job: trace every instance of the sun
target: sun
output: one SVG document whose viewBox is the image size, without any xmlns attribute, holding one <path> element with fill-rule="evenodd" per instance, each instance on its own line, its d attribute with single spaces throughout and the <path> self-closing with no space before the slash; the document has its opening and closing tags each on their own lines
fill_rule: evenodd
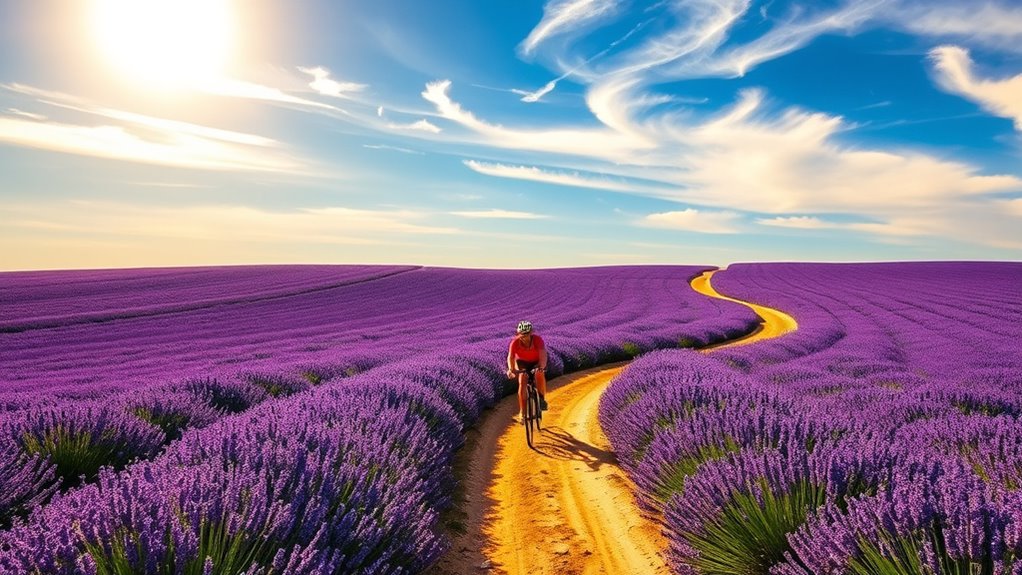
<svg viewBox="0 0 1022 575">
<path fill-rule="evenodd" d="M 234 42 L 234 18 L 230 0 L 93 0 L 91 28 L 96 42 L 104 59 L 123 79 L 147 87 L 162 89 L 184 89 L 195 88 L 223 76 Z"/>
</svg>

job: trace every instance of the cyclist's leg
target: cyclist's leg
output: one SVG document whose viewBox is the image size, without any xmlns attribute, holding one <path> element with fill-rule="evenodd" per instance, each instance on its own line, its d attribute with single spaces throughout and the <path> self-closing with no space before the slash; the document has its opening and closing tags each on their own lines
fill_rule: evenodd
<svg viewBox="0 0 1022 575">
<path fill-rule="evenodd" d="M 526 412 L 527 388 L 528 375 L 525 372 L 518 374 L 518 389 L 519 413 L 522 417 Z M 530 369 L 533 364 L 516 358 L 516 367 L 521 370 Z"/>
<path fill-rule="evenodd" d="M 540 402 L 543 409 L 547 409 L 547 404 L 545 396 L 546 394 L 546 383 L 545 372 L 541 371 L 537 371 L 536 376 L 536 385 L 540 398 Z"/>
<path fill-rule="evenodd" d="M 518 374 L 518 393 L 519 415 L 524 415 L 525 411 L 527 395 L 527 374 Z"/>
</svg>

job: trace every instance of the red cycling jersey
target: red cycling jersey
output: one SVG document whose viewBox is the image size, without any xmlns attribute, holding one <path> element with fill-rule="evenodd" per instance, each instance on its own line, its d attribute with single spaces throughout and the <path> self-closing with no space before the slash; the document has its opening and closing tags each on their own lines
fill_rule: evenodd
<svg viewBox="0 0 1022 575">
<path fill-rule="evenodd" d="M 531 345 L 525 346 L 518 337 L 513 338 L 509 347 L 509 354 L 512 359 L 520 359 L 524 361 L 537 362 L 540 360 L 540 352 L 544 347 L 543 339 L 537 335 L 531 335 Z"/>
</svg>

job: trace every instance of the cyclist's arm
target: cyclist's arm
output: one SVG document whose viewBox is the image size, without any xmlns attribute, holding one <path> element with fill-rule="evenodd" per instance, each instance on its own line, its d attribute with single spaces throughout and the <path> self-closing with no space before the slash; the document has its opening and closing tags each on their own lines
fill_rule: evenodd
<svg viewBox="0 0 1022 575">
<path fill-rule="evenodd" d="M 507 368 L 509 373 L 513 371 L 516 367 L 515 363 L 514 350 L 514 345 L 515 341 L 513 339 L 509 345 L 507 360 Z"/>
<path fill-rule="evenodd" d="M 548 358 L 545 342 L 539 350 L 539 360 L 538 369 L 546 371 Z"/>
</svg>

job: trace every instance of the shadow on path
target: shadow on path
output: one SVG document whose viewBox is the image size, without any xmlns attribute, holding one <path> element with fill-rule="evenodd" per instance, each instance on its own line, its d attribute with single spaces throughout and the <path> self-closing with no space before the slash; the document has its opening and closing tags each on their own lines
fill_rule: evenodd
<svg viewBox="0 0 1022 575">
<path fill-rule="evenodd" d="M 548 458 L 565 461 L 578 461 L 587 465 L 591 470 L 596 471 L 605 465 L 618 466 L 616 455 L 610 451 L 602 449 L 580 440 L 562 428 L 554 426 L 542 429 L 535 444 L 534 450 Z"/>
</svg>

